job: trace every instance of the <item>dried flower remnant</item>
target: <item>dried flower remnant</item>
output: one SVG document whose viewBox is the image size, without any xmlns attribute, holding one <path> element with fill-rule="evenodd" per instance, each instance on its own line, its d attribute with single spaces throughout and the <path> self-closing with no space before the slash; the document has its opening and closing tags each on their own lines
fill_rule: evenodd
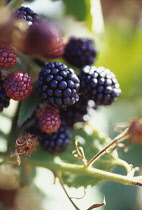
<svg viewBox="0 0 142 210">
<path fill-rule="evenodd" d="M 15 147 L 16 147 L 15 152 L 11 154 L 9 158 L 11 159 L 11 158 L 15 157 L 17 158 L 17 162 L 19 166 L 21 163 L 21 159 L 19 155 L 23 155 L 29 157 L 32 152 L 37 151 L 36 147 L 38 143 L 37 141 L 37 137 L 34 136 L 28 133 L 29 134 L 24 135 L 26 136 L 21 136 L 16 140 Z"/>
<path fill-rule="evenodd" d="M 138 144 L 142 144 L 142 119 L 140 118 L 135 118 L 126 123 L 118 123 L 114 125 L 114 130 L 115 130 L 122 134 L 124 138 L 125 135 L 128 136 L 129 139 L 129 143 L 133 142 L 134 143 Z M 123 131 L 119 128 L 125 128 L 125 130 Z M 124 136 L 123 134 L 124 132 Z"/>
</svg>

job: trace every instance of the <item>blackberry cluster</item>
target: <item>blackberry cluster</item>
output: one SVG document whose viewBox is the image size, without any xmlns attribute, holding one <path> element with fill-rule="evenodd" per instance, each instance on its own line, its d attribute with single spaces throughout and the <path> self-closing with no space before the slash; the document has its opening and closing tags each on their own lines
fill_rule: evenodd
<svg viewBox="0 0 142 210">
<path fill-rule="evenodd" d="M 95 66 L 87 66 L 83 68 L 82 67 L 81 71 L 78 76 L 80 80 L 80 91 L 83 97 L 87 99 L 88 100 L 92 100 L 94 101 L 96 105 L 109 105 L 116 101 L 117 99 L 121 94 L 121 90 L 118 82 L 115 75 L 108 69 L 101 67 L 96 68 Z"/>
<path fill-rule="evenodd" d="M 94 63 L 97 53 L 97 51 L 92 40 L 84 38 L 80 38 L 72 37 L 67 44 L 65 48 L 64 58 L 67 62 L 76 67 L 81 68 L 87 65 L 90 65 Z"/>
<path fill-rule="evenodd" d="M 28 24 L 29 25 L 36 24 L 38 23 L 40 18 L 39 17 L 37 13 L 33 12 L 30 8 L 22 6 L 20 8 L 15 11 L 13 15 L 16 19 L 20 19 L 25 20 Z"/>
<path fill-rule="evenodd" d="M 2 77 L 0 72 L 0 112 L 4 111 L 3 110 L 3 108 L 5 108 L 9 106 L 9 103 L 10 99 L 6 94 L 3 86 L 4 82 L 4 79 L 3 81 Z"/>
<path fill-rule="evenodd" d="M 28 128 L 27 132 L 36 135 L 42 148 L 51 153 L 57 154 L 63 152 L 70 143 L 71 135 L 68 127 L 73 128 L 73 125 L 78 122 L 87 122 L 92 113 L 92 109 L 96 109 L 100 105 L 108 105 L 112 103 L 120 96 L 121 92 L 118 82 L 114 74 L 109 70 L 102 67 L 97 68 L 91 65 L 95 62 L 97 54 L 97 50 L 92 39 L 71 37 L 67 44 L 64 43 L 64 35 L 59 25 L 52 20 L 48 20 L 42 19 L 28 7 L 21 6 L 21 7 L 12 13 L 10 34 L 8 41 L 16 50 L 29 56 L 36 64 L 42 68 L 38 77 L 38 92 L 41 100 L 37 110 L 33 110 L 34 120 L 35 123 L 33 128 Z M 26 99 L 32 91 L 32 81 L 27 72 L 16 71 L 8 74 L 4 82 L 0 77 L 0 111 L 9 104 L 9 99 L 11 98 L 18 101 Z M 0 50 L 0 68 L 6 69 L 12 66 L 15 61 L 16 56 L 12 50 L 10 53 L 4 44 Z M 73 69 L 69 68 L 64 64 L 60 62 L 50 62 L 46 64 L 42 59 L 53 59 L 63 57 L 69 64 L 80 69 L 78 76 L 77 76 Z M 23 126 L 24 131 L 31 124 L 24 122 L 27 124 Z M 24 23 L 30 25 L 23 30 Z M 93 106 L 88 102 L 93 101 Z M 20 20 L 24 20 L 23 25 Z"/>
<path fill-rule="evenodd" d="M 79 100 L 78 92 L 79 88 L 79 80 L 78 78 L 72 69 L 68 69 L 66 65 L 59 62 L 51 62 L 53 63 L 49 63 L 42 68 L 39 74 L 39 78 L 38 83 L 39 84 L 38 89 L 41 98 L 43 102 L 45 102 L 50 105 L 56 108 L 64 108 L 64 109 L 68 106 L 72 105 Z"/>
</svg>

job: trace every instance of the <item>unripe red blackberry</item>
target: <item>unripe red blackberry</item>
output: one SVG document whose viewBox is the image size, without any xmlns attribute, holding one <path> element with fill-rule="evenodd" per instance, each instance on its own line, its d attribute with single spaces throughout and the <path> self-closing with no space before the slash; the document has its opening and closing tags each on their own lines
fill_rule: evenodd
<svg viewBox="0 0 142 210">
<path fill-rule="evenodd" d="M 68 128 L 65 124 L 61 124 L 60 128 L 55 132 L 50 135 L 46 133 L 42 132 L 43 133 L 38 133 L 39 143 L 42 149 L 48 151 L 49 153 L 56 154 L 62 153 L 69 145 L 71 140 L 71 136 L 72 137 L 70 132 Z"/>
<path fill-rule="evenodd" d="M 87 65 L 90 65 L 94 63 L 97 53 L 97 51 L 94 45 L 94 44 L 93 40 L 85 38 L 81 38 L 71 37 L 67 44 L 66 44 L 64 56 L 65 60 L 72 65 L 76 67 L 81 68 Z"/>
<path fill-rule="evenodd" d="M 16 64 L 17 60 L 17 58 L 15 52 L 9 44 L 5 43 L 0 43 L 0 68 L 6 70 L 12 67 Z"/>
<path fill-rule="evenodd" d="M 50 134 L 54 132 L 58 129 L 59 129 L 60 125 L 61 125 L 60 114 L 58 109 L 46 107 L 42 107 L 37 110 L 36 115 L 38 117 L 39 123 L 39 127 L 43 132 L 48 133 Z"/>
<path fill-rule="evenodd" d="M 14 10 L 13 16 L 17 19 L 25 20 L 28 24 L 29 25 L 35 24 L 38 23 L 40 18 L 39 18 L 38 14 L 34 12 L 28 7 L 21 6 L 20 8 L 15 11 Z"/>
<path fill-rule="evenodd" d="M 45 102 L 53 107 L 58 108 L 65 108 L 68 106 L 72 105 L 79 100 L 78 92 L 79 88 L 79 80 L 77 76 L 72 69 L 69 69 L 66 65 L 59 62 L 51 62 L 46 65 L 42 68 L 40 73 L 39 76 L 38 84 L 39 84 L 38 88 L 40 96 L 43 102 Z"/>
<path fill-rule="evenodd" d="M 100 105 L 109 105 L 116 101 L 119 96 L 121 95 L 121 90 L 118 82 L 115 75 L 108 69 L 101 67 L 96 68 L 95 66 L 87 66 L 83 68 L 82 68 L 78 76 L 80 80 L 80 92 L 84 98 L 85 98 L 88 100 L 93 100 L 97 106 Z"/>
<path fill-rule="evenodd" d="M 0 74 L 0 112 L 4 111 L 3 110 L 3 108 L 5 108 L 9 106 L 9 104 L 10 98 L 6 95 L 5 90 L 3 86 L 4 81 L 3 80 L 1 76 L 1 72 Z"/>
<path fill-rule="evenodd" d="M 17 71 L 13 72 L 12 72 L 5 81 L 4 84 L 4 88 L 7 96 L 13 99 L 13 100 L 17 100 L 18 101 L 23 100 L 29 96 L 32 91 L 32 84 L 31 77 L 28 76 L 28 73 L 24 72 Z"/>
</svg>

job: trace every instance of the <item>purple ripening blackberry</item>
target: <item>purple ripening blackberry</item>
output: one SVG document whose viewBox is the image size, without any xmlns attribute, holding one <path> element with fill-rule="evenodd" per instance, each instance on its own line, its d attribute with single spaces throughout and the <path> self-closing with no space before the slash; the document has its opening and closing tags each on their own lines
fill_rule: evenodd
<svg viewBox="0 0 142 210">
<path fill-rule="evenodd" d="M 84 98 L 85 98 L 88 100 L 93 100 L 97 106 L 100 105 L 109 105 L 116 101 L 117 99 L 121 94 L 121 90 L 118 82 L 115 75 L 110 70 L 103 67 L 98 67 L 98 68 L 94 66 L 87 66 L 83 68 L 82 68 L 78 76 L 80 80 L 80 92 Z"/>
<path fill-rule="evenodd" d="M 72 105 L 79 100 L 79 96 L 78 94 L 80 83 L 78 78 L 73 69 L 68 68 L 66 65 L 59 62 L 51 62 L 44 66 L 41 70 L 39 74 L 38 87 L 38 89 L 41 99 L 42 102 L 45 102 L 51 106 L 57 108 L 62 108 L 64 109 L 69 106 Z"/>
<path fill-rule="evenodd" d="M 0 75 L 0 112 L 4 111 L 3 110 L 3 108 L 5 108 L 9 106 L 9 104 L 10 98 L 6 95 L 4 87 L 3 88 L 4 80 L 2 79 L 1 72 Z"/>
<path fill-rule="evenodd" d="M 87 65 L 92 65 L 94 62 L 97 54 L 97 50 L 94 44 L 93 40 L 85 38 L 80 38 L 72 37 L 66 45 L 65 49 L 64 58 L 67 62 L 76 67 L 81 68 Z"/>
<path fill-rule="evenodd" d="M 38 23 L 40 18 L 39 17 L 37 13 L 33 12 L 30 8 L 22 6 L 20 8 L 14 11 L 13 16 L 17 19 L 25 20 L 28 24 L 29 25 L 35 24 Z"/>
</svg>

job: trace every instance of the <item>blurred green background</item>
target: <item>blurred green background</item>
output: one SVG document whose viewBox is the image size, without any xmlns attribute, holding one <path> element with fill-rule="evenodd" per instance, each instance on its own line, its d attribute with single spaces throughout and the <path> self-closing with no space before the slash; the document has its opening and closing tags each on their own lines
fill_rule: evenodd
<svg viewBox="0 0 142 210">
<path fill-rule="evenodd" d="M 61 1 L 39 0 L 35 0 L 30 3 L 26 2 L 22 5 L 28 6 L 36 12 L 44 16 L 55 19 L 61 26 L 64 32 L 67 37 L 74 36 L 89 37 L 93 39 L 98 50 L 98 55 L 95 64 L 97 66 L 103 66 L 110 69 L 116 76 L 120 84 L 122 91 L 122 96 L 114 104 L 109 107 L 100 107 L 92 118 L 93 125 L 113 138 L 117 135 L 112 128 L 113 124 L 117 122 L 126 122 L 135 117 L 142 117 L 142 0 L 101 0 L 65 0 Z M 105 181 L 92 188 L 88 188 L 85 198 L 81 200 L 74 200 L 80 207 L 83 210 L 84 206 L 102 202 L 104 196 L 105 196 L 107 205 L 98 209 L 103 210 L 142 210 L 142 190 L 140 187 L 124 186 L 120 184 Z M 43 203 L 43 210 L 73 210 L 74 208 L 70 203 L 59 185 L 53 185 L 53 177 L 50 171 L 39 169 L 35 179 L 35 183 L 46 196 Z M 124 153 L 123 149 L 119 149 L 119 157 L 136 166 L 142 167 L 142 145 L 137 145 L 131 144 L 127 153 Z M 79 197 L 84 193 L 83 189 L 66 188 L 70 196 Z M 114 172 L 125 174 L 125 170 L 120 167 L 115 167 Z"/>
</svg>

